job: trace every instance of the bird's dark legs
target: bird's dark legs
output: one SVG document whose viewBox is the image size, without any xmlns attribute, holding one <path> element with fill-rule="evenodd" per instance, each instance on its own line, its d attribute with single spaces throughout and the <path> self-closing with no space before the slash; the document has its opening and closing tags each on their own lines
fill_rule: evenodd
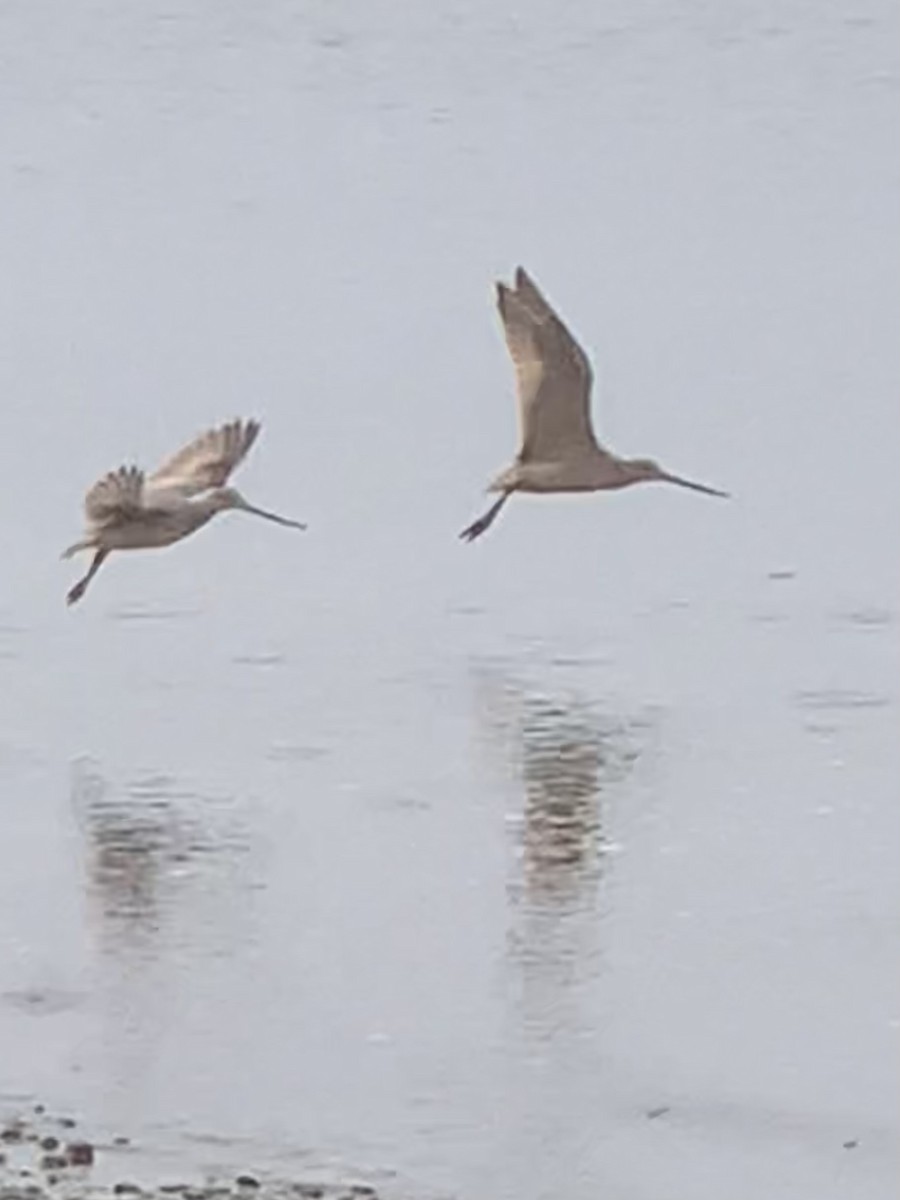
<svg viewBox="0 0 900 1200">
<path fill-rule="evenodd" d="M 70 606 L 80 600 L 92 579 L 110 552 L 105 549 L 97 549 L 86 575 L 74 585 L 67 594 L 67 602 Z"/>
<path fill-rule="evenodd" d="M 494 504 L 479 518 L 459 534 L 462 539 L 471 542 L 484 533 L 491 525 L 510 496 L 511 492 L 504 492 Z"/>
</svg>

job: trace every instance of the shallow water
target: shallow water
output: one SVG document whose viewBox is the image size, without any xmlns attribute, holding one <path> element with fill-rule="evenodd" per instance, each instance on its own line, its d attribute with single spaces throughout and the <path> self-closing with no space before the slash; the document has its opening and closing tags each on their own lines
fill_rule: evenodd
<svg viewBox="0 0 900 1200">
<path fill-rule="evenodd" d="M 133 1136 L 180 1175 L 211 1157 L 356 1172 L 407 1195 L 641 1200 L 885 1198 L 896 1170 L 898 993 L 893 963 L 898 910 L 898 568 L 889 516 L 898 506 L 897 16 L 888 3 L 467 5 L 8 4 L 0 16 L 2 347 L 0 694 L 0 1080 L 8 1104 L 31 1095 Z M 584 499 L 516 499 L 475 547 L 454 537 L 485 503 L 480 490 L 515 447 L 512 382 L 489 285 L 524 261 L 596 359 L 598 425 L 611 445 L 734 492 L 730 504 L 659 487 Z M 56 556 L 77 535 L 81 494 L 95 476 L 127 459 L 151 464 L 199 429 L 235 414 L 260 415 L 265 432 L 237 481 L 251 499 L 310 522 L 302 536 L 232 514 L 176 549 L 110 561 L 78 609 L 62 604 L 75 570 Z"/>
</svg>

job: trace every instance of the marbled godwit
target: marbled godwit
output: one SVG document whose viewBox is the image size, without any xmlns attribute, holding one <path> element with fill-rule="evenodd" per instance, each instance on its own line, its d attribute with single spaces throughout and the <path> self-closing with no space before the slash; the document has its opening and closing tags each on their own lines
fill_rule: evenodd
<svg viewBox="0 0 900 1200">
<path fill-rule="evenodd" d="M 497 283 L 498 306 L 516 375 L 521 443 L 515 462 L 489 485 L 488 491 L 499 492 L 500 498 L 478 519 L 460 533 L 462 538 L 471 542 L 487 530 L 513 492 L 555 493 L 592 491 L 622 488 L 639 482 L 662 481 L 723 498 L 728 494 L 667 472 L 651 459 L 622 460 L 598 444 L 589 419 L 592 372 L 587 356 L 523 268 L 517 268 L 514 289 Z"/>
<path fill-rule="evenodd" d="M 77 603 L 109 553 L 115 550 L 162 547 L 183 539 L 209 522 L 217 513 L 230 509 L 245 511 L 289 527 L 303 529 L 305 525 L 250 505 L 236 489 L 223 486 L 255 441 L 260 429 L 259 422 L 236 420 L 217 429 L 207 431 L 186 445 L 149 477 L 136 466 L 123 467 L 104 476 L 90 488 L 85 497 L 86 537 L 63 552 L 66 559 L 81 550 L 95 550 L 88 572 L 68 591 L 67 604 Z"/>
</svg>

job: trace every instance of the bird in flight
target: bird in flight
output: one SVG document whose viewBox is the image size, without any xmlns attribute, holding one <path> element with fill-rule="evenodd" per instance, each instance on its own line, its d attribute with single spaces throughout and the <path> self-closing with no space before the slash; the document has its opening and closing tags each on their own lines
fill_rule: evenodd
<svg viewBox="0 0 900 1200">
<path fill-rule="evenodd" d="M 488 491 L 501 493 L 491 507 L 459 535 L 471 543 L 489 528 L 510 496 L 516 491 L 538 493 L 583 492 L 623 488 L 639 482 L 662 481 L 714 496 L 727 497 L 727 493 L 673 474 L 648 459 L 621 459 L 600 445 L 595 437 L 590 420 L 590 398 L 593 375 L 588 357 L 525 270 L 518 267 L 513 288 L 497 283 L 497 302 L 516 378 L 521 446 L 514 462 L 489 485 Z"/>
<path fill-rule="evenodd" d="M 207 524 L 217 513 L 231 509 L 247 512 L 291 528 L 304 529 L 306 525 L 250 505 L 236 489 L 225 486 L 231 474 L 244 458 L 259 434 L 260 426 L 256 420 L 236 420 L 197 436 L 149 476 L 135 466 L 124 466 L 100 478 L 85 495 L 86 532 L 83 539 L 67 549 L 61 557 L 68 558 L 83 550 L 95 551 L 87 573 L 67 592 L 69 606 L 81 599 L 94 576 L 112 551 L 170 546 Z"/>
</svg>

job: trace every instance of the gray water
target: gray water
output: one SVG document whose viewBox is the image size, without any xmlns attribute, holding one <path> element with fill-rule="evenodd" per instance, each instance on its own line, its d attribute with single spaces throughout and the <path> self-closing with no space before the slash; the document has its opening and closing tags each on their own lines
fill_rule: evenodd
<svg viewBox="0 0 900 1200">
<path fill-rule="evenodd" d="M 363 1175 L 402 1195 L 587 1200 L 866 1200 L 891 1196 L 897 1163 L 898 693 L 898 471 L 898 13 L 886 0 L 438 3 L 19 2 L 0 11 L 0 506 L 4 567 L 0 593 L 0 1090 L 7 1101 L 34 1096 L 157 1148 L 180 1175 L 214 1158 Z M 731 503 L 655 486 L 602 497 L 514 499 L 490 534 L 470 548 L 455 536 L 484 506 L 483 486 L 516 447 L 512 378 L 490 291 L 525 262 L 589 350 L 597 366 L 596 422 L 609 445 L 732 491 Z M 77 609 L 62 602 L 77 570 L 57 556 L 78 534 L 84 488 L 122 461 L 155 462 L 205 426 L 239 414 L 262 418 L 264 433 L 236 480 L 252 500 L 310 522 L 303 536 L 230 514 L 175 549 L 112 559 Z"/>
</svg>

